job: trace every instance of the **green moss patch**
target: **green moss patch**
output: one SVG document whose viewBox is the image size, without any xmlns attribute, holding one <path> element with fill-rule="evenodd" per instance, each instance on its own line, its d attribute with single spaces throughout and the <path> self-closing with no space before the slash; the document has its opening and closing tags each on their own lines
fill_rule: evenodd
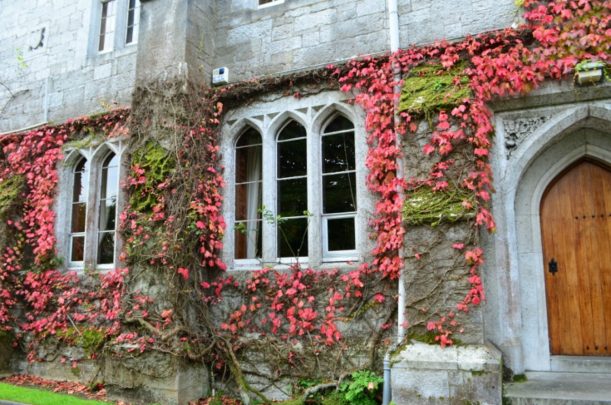
<svg viewBox="0 0 611 405">
<path fill-rule="evenodd" d="M 133 209 L 138 212 L 145 212 L 150 211 L 157 202 L 156 193 L 158 185 L 168 179 L 170 174 L 174 171 L 175 165 L 175 159 L 171 156 L 169 152 L 156 142 L 149 141 L 142 147 L 136 150 L 132 156 L 132 165 L 144 170 L 145 182 L 137 187 L 138 192 L 133 194 L 130 198 L 130 204 Z"/>
<path fill-rule="evenodd" d="M 106 339 L 104 331 L 94 328 L 87 328 L 79 331 L 74 328 L 69 328 L 57 332 L 57 336 L 70 344 L 82 347 L 86 354 L 90 356 L 101 349 Z"/>
<path fill-rule="evenodd" d="M 429 118 L 432 112 L 453 107 L 459 104 L 464 100 L 473 96 L 469 87 L 469 79 L 465 72 L 466 63 L 458 63 L 448 70 L 440 64 L 426 64 L 413 68 L 404 80 L 399 106 L 400 110 L 415 114 L 422 114 Z"/>
<path fill-rule="evenodd" d="M 0 182 L 0 219 L 4 219 L 4 218 L 16 201 L 19 195 L 23 189 L 25 183 L 24 179 L 22 175 L 14 175 L 7 178 Z"/>
<path fill-rule="evenodd" d="M 442 191 L 434 191 L 429 187 L 421 187 L 408 193 L 404 204 L 403 213 L 404 220 L 410 225 L 422 225 L 427 224 L 435 227 L 441 223 L 451 223 L 474 217 L 474 212 L 470 209 L 465 208 L 465 205 L 475 205 L 473 199 L 473 195 L 464 190 L 453 188 Z M 470 204 L 463 204 L 467 202 Z"/>
</svg>

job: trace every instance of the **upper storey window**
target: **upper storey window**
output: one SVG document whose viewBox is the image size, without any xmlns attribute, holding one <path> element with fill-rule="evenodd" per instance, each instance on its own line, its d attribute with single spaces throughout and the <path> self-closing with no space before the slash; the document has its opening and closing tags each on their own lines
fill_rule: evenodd
<svg viewBox="0 0 611 405">
<path fill-rule="evenodd" d="M 125 43 L 130 44 L 136 42 L 138 32 L 139 12 L 139 1 L 135 0 L 128 0 L 127 20 L 126 31 L 126 36 Z"/>
<path fill-rule="evenodd" d="M 98 21 L 96 35 L 97 35 L 96 48 L 98 52 L 106 52 L 122 48 L 137 41 L 140 4 L 139 0 L 95 0 L 96 3 L 94 19 Z"/>
<path fill-rule="evenodd" d="M 98 51 L 102 52 L 105 51 L 112 50 L 114 41 L 114 32 L 116 23 L 115 20 L 116 17 L 115 12 L 116 0 L 102 0 L 100 4 L 101 9 L 100 18 L 100 26 L 98 46 Z"/>
</svg>

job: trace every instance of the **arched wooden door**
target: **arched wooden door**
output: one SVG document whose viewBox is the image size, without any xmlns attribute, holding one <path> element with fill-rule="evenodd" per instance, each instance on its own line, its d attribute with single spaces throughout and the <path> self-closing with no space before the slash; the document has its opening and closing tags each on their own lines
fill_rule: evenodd
<svg viewBox="0 0 611 405">
<path fill-rule="evenodd" d="M 611 170 L 595 162 L 583 160 L 563 172 L 548 186 L 541 203 L 541 226 L 543 245 L 550 346 L 552 354 L 561 355 L 611 356 Z"/>
</svg>

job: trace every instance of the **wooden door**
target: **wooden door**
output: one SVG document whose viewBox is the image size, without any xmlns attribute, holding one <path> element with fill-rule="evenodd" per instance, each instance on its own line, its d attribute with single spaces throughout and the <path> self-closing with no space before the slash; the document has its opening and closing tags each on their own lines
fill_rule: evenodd
<svg viewBox="0 0 611 405">
<path fill-rule="evenodd" d="M 552 354 L 606 356 L 611 355 L 611 170 L 595 162 L 584 160 L 574 165 L 558 176 L 547 189 L 541 203 L 541 226 L 543 245 L 550 346 Z M 549 272 L 553 266 L 552 261 L 556 263 L 556 273 Z"/>
</svg>

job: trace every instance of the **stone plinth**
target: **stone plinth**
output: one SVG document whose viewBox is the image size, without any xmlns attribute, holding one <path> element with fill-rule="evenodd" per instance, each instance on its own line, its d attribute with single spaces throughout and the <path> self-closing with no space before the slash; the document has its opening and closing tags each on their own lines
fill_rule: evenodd
<svg viewBox="0 0 611 405">
<path fill-rule="evenodd" d="M 156 352 L 146 352 L 138 355 L 119 357 L 107 356 L 99 360 L 84 360 L 79 362 L 76 368 L 71 367 L 70 362 L 63 364 L 57 360 L 53 361 L 29 363 L 21 362 L 15 371 L 39 376 L 50 379 L 64 381 L 76 381 L 86 384 L 103 383 L 107 390 L 109 399 L 126 400 L 135 405 L 156 403 L 171 405 L 187 405 L 189 401 L 198 399 L 208 394 L 209 390 L 209 382 L 208 373 L 203 364 L 190 363 L 167 354 Z"/>
<path fill-rule="evenodd" d="M 471 345 L 460 347 L 449 347 L 445 348 L 435 345 L 413 342 L 392 358 L 391 380 L 392 392 L 392 400 L 397 404 L 469 404 L 492 405 L 501 404 L 502 386 L 502 371 L 501 354 L 496 348 L 486 345 Z"/>
</svg>

